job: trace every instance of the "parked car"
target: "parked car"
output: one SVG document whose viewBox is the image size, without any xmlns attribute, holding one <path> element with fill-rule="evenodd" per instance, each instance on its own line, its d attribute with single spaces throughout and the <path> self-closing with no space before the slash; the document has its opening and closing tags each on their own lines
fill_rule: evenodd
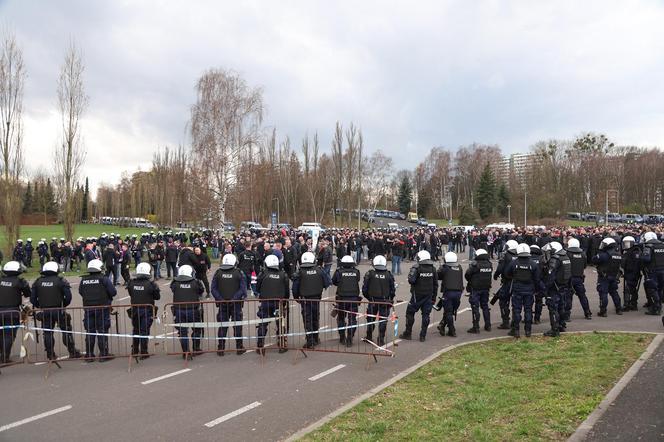
<svg viewBox="0 0 664 442">
<path fill-rule="evenodd" d="M 426 226 L 428 225 L 428 221 L 424 218 L 419 218 L 417 222 L 417 225 L 420 226 Z"/>
<path fill-rule="evenodd" d="M 624 222 L 628 224 L 641 224 L 645 221 L 644 220 L 642 216 L 638 214 L 624 214 L 623 217 Z"/>
<path fill-rule="evenodd" d="M 223 222 L 223 231 L 232 232 L 236 230 L 234 225 L 233 224 L 229 222 L 225 222 L 224 224 Z"/>
<path fill-rule="evenodd" d="M 253 233 L 261 232 L 266 230 L 268 230 L 259 223 L 252 221 L 244 221 L 246 222 L 242 222 L 240 226 L 241 230 L 247 230 Z"/>
</svg>

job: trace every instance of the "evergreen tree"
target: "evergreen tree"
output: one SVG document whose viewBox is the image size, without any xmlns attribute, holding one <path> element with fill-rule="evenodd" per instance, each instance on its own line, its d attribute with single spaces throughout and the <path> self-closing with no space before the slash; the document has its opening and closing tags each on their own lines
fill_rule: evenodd
<svg viewBox="0 0 664 442">
<path fill-rule="evenodd" d="M 48 178 L 46 184 L 44 191 L 43 200 L 44 204 L 42 208 L 45 214 L 56 214 L 57 211 L 56 204 L 55 194 L 50 178 Z"/>
<path fill-rule="evenodd" d="M 89 184 L 88 177 L 86 177 L 85 182 L 81 212 L 81 217 L 83 221 L 87 221 L 88 219 L 88 214 L 89 192 Z"/>
<path fill-rule="evenodd" d="M 498 201 L 498 205 L 499 213 L 504 216 L 508 213 L 507 207 L 510 203 L 510 196 L 507 187 L 504 182 L 499 185 L 497 197 Z"/>
<path fill-rule="evenodd" d="M 432 203 L 432 189 L 430 184 L 426 184 L 421 190 L 418 194 L 418 215 L 425 218 L 428 213 Z"/>
<path fill-rule="evenodd" d="M 496 183 L 494 175 L 489 163 L 487 162 L 480 178 L 476 194 L 477 205 L 480 217 L 485 220 L 493 214 L 495 209 L 497 200 Z"/>
<path fill-rule="evenodd" d="M 409 179 L 404 176 L 399 186 L 397 198 L 397 202 L 399 207 L 400 212 L 406 214 L 410 211 L 412 200 L 412 187 Z"/>
<path fill-rule="evenodd" d="M 33 213 L 34 205 L 33 203 L 34 199 L 33 195 L 32 186 L 29 181 L 27 184 L 26 190 L 23 196 L 23 214 L 29 214 Z"/>
<path fill-rule="evenodd" d="M 468 205 L 464 205 L 460 208 L 459 217 L 459 225 L 475 225 L 477 221 L 477 213 Z"/>
</svg>

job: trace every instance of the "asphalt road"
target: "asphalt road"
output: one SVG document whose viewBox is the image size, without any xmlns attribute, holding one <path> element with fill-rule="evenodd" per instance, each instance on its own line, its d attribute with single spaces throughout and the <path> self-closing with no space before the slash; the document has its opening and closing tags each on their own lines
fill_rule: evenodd
<svg viewBox="0 0 664 442">
<path fill-rule="evenodd" d="M 505 331 L 496 329 L 499 319 L 498 308 L 492 310 L 493 332 L 474 335 L 464 332 L 471 325 L 467 297 L 463 298 L 458 318 L 458 338 L 441 337 L 435 329 L 442 312 L 433 312 L 427 342 L 410 341 L 398 342 L 394 358 L 379 358 L 377 363 L 370 362 L 367 357 L 349 354 L 309 352 L 307 359 L 297 350 L 282 354 L 270 351 L 264 359 L 253 353 L 218 357 L 213 353 L 197 357 L 186 367 L 180 357 L 161 354 L 141 363 L 128 372 L 128 358 L 119 358 L 109 362 L 88 364 L 78 361 L 63 361 L 61 370 L 53 369 L 46 380 L 46 365 L 20 365 L 3 368 L 0 377 L 0 440 L 121 440 L 130 439 L 195 440 L 281 440 L 444 347 L 477 339 L 506 335 Z M 643 310 L 617 316 L 610 307 L 608 319 L 595 317 L 590 321 L 585 320 L 577 299 L 568 331 L 596 330 L 663 331 L 661 318 L 643 315 Z M 397 299 L 406 301 L 395 306 L 403 328 L 409 286 L 404 278 L 411 263 L 403 263 L 403 275 L 398 277 Z M 593 313 L 598 311 L 598 298 L 595 290 L 596 272 L 588 268 L 586 282 Z M 324 347 L 337 348 L 336 332 L 322 335 Z M 166 281 L 162 280 L 163 289 L 161 305 L 172 299 Z M 534 326 L 534 332 L 547 331 L 548 323 L 545 309 L 542 324 Z M 120 288 L 116 303 L 126 304 L 126 291 Z M 328 315 L 322 315 L 320 324 L 335 327 Z M 363 264 L 360 268 L 363 273 L 370 267 Z M 298 312 L 291 312 L 291 318 L 300 316 Z M 419 317 L 413 330 L 419 330 Z M 331 288 L 326 296 L 334 296 Z M 74 285 L 78 278 L 70 278 Z"/>
</svg>

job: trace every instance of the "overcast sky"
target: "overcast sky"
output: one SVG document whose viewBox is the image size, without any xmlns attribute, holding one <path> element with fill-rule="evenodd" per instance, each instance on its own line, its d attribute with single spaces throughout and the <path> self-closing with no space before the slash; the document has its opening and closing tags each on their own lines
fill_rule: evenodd
<svg viewBox="0 0 664 442">
<path fill-rule="evenodd" d="M 266 124 L 297 143 L 306 132 L 319 131 L 323 149 L 328 151 L 335 121 L 354 122 L 362 128 L 367 150 L 381 149 L 394 157 L 398 168 L 413 168 L 432 146 L 456 147 L 474 142 L 499 144 L 505 153 L 523 152 L 540 139 L 571 138 L 586 130 L 606 133 L 615 143 L 664 147 L 664 3 L 657 1 L 400 1 L 159 1 L 62 1 L 0 0 L 0 25 L 14 32 L 23 51 L 28 75 L 24 100 L 25 144 L 29 166 L 48 165 L 58 134 L 56 83 L 65 48 L 72 37 L 82 49 L 86 65 L 85 82 L 90 103 L 82 128 L 88 153 L 85 171 L 93 184 L 118 182 L 122 171 L 146 170 L 157 147 L 188 142 L 185 133 L 197 78 L 209 67 L 222 67 L 240 72 L 251 85 L 263 87 L 267 111 Z"/>
</svg>

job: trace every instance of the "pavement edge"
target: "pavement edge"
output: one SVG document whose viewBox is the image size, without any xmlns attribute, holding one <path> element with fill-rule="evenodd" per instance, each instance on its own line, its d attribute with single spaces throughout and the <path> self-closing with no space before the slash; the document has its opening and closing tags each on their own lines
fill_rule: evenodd
<svg viewBox="0 0 664 442">
<path fill-rule="evenodd" d="M 569 437 L 568 442 L 580 442 L 585 440 L 591 430 L 616 399 L 622 391 L 632 379 L 639 371 L 643 365 L 657 349 L 664 339 L 664 334 L 658 333 L 640 357 L 634 363 L 607 394 L 597 407 L 593 411 L 579 426 L 573 434 Z"/>
</svg>

